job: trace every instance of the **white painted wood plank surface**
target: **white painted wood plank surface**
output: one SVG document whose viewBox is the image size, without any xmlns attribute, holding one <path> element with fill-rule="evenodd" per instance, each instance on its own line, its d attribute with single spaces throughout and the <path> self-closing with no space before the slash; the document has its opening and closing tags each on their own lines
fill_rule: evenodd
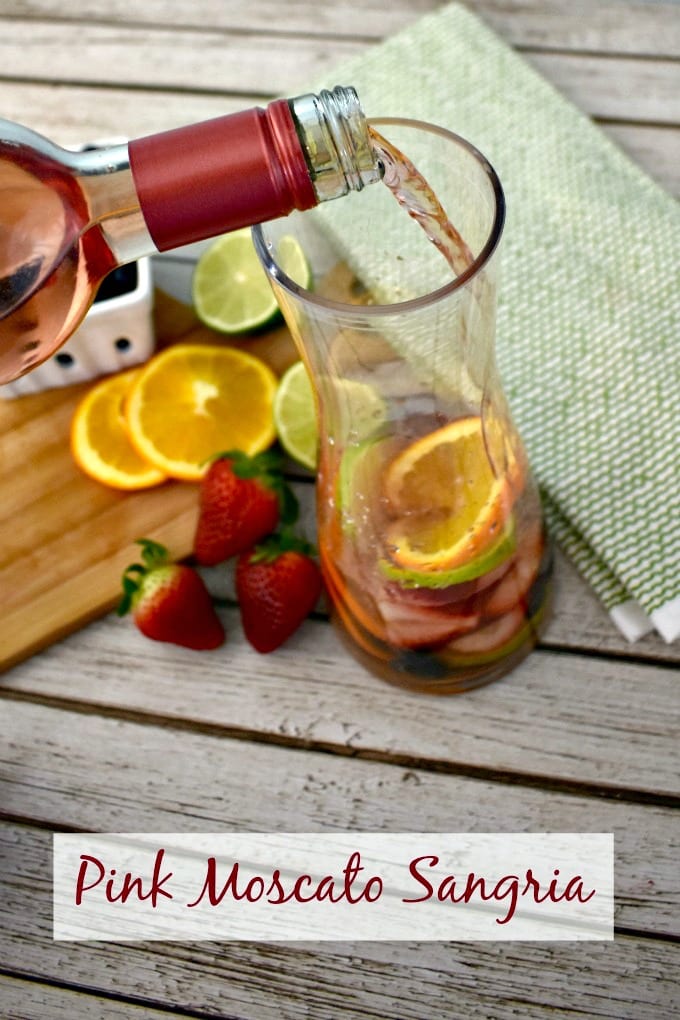
<svg viewBox="0 0 680 1020">
<path fill-rule="evenodd" d="M 107 618 L 1 678 L 4 738 L 0 813 L 35 824 L 4 824 L 0 831 L 0 967 L 15 972 L 8 995 L 0 977 L 0 1016 L 77 1017 L 157 1016 L 162 1003 L 195 1016 L 301 1020 L 310 1016 L 407 1020 L 599 1017 L 659 1020 L 677 1013 L 677 947 L 650 934 L 678 934 L 677 816 L 669 805 L 678 793 L 677 674 L 668 666 L 680 653 L 653 638 L 627 646 L 571 567 L 558 564 L 558 611 L 541 650 L 505 681 L 458 699 L 415 698 L 370 679 L 340 648 L 327 623 L 316 618 L 276 656 L 258 657 L 240 638 L 236 610 L 224 611 L 232 632 L 224 653 L 199 656 L 147 642 L 126 623 Z M 51 942 L 50 834 L 39 826 L 174 828 L 289 828 L 292 818 L 309 828 L 451 828 L 452 817 L 462 830 L 568 828 L 617 832 L 617 923 L 630 933 L 601 946 L 395 945 L 304 947 L 66 945 Z M 106 134 L 133 136 L 242 108 L 262 96 L 286 92 L 441 5 L 435 0 L 339 2 L 207 0 L 192 5 L 178 0 L 4 0 L 0 14 L 0 111 L 71 145 Z M 662 185 L 680 195 L 680 129 L 678 75 L 680 8 L 674 3 L 542 0 L 467 0 L 469 6 L 588 113 Z M 92 995 L 31 982 L 22 1004 L 20 974 L 83 989 Z M 97 991 L 149 1004 L 148 1009 L 96 998 Z M 190 41 L 212 40 L 199 67 Z"/>
<path fill-rule="evenodd" d="M 622 935 L 613 942 L 579 944 L 559 943 L 342 943 L 283 945 L 183 943 L 128 944 L 51 942 L 52 909 L 51 874 L 51 832 L 0 823 L 0 949 L 4 966 L 13 972 L 128 996 L 153 1005 L 164 1003 L 204 1016 L 250 1020 L 304 1020 L 320 1017 L 336 1020 L 468 1020 L 573 1020 L 574 1016 L 612 1020 L 661 1020 L 674 1015 L 678 992 L 674 973 L 675 947 L 666 941 Z"/>
<path fill-rule="evenodd" d="M 0 25 L 0 69 L 4 78 L 22 78 L 32 81 L 125 85 L 131 87 L 171 89 L 177 93 L 205 91 L 212 93 L 255 93 L 266 96 L 288 91 L 295 83 L 322 80 L 334 65 L 364 50 L 368 44 L 359 40 L 301 36 L 280 36 L 274 33 L 218 33 L 202 30 L 178 30 L 149 27 L 140 29 L 102 24 L 27 21 L 17 18 Z"/>
<path fill-rule="evenodd" d="M 599 118 L 677 126 L 680 122 L 680 63 L 676 60 L 650 60 L 634 58 L 603 59 L 598 57 L 556 53 L 526 52 L 525 58 L 560 91 L 583 111 Z"/>
<path fill-rule="evenodd" d="M 173 0 L 145 0 L 144 5 L 135 0 L 92 0 L 71 0 L 66 6 L 58 0 L 6 0 L 1 11 L 5 17 L 25 19 L 118 24 L 143 28 L 151 26 L 190 30 L 213 31 L 217 34 L 248 32 L 275 32 L 282 35 L 304 34 L 310 36 L 352 37 L 378 40 L 410 24 L 420 16 L 441 6 L 441 0 L 399 0 L 383 7 L 378 0 L 366 0 L 359 9 L 351 0 L 330 4 L 317 4 L 310 0 L 287 0 L 285 7 L 272 0 L 257 0 L 246 5 L 239 0 L 201 0 L 200 4 L 178 3 Z"/>
<path fill-rule="evenodd" d="M 146 0 L 143 5 L 136 0 L 72 0 L 65 6 L 62 0 L 4 0 L 3 15 L 13 17 L 116 23 L 130 25 L 209 29 L 220 31 L 271 31 L 274 26 L 282 34 L 350 35 L 375 40 L 387 37 L 412 23 L 419 17 L 442 6 L 442 0 L 393 0 L 388 6 L 376 0 L 365 0 L 359 10 L 353 0 L 337 0 L 332 4 L 319 4 L 313 0 L 288 0 L 284 8 L 273 0 L 259 0 L 246 4 L 238 0 L 201 0 L 200 5 L 178 3 L 174 0 Z M 680 56 L 680 28 L 674 3 L 626 3 L 624 17 L 621 2 L 580 0 L 566 5 L 563 0 L 525 0 L 521 3 L 504 0 L 468 0 L 464 4 L 514 45 L 602 53 Z"/>
<path fill-rule="evenodd" d="M 22 123 L 65 146 L 75 146 L 92 139 L 119 137 L 133 138 L 238 111 L 254 105 L 262 105 L 262 99 L 252 93 L 236 96 L 185 93 L 179 96 L 171 91 L 146 91 L 141 89 L 0 81 L 0 103 L 3 118 Z"/>
<path fill-rule="evenodd" d="M 177 720 L 230 733 L 404 762 L 417 762 L 431 767 L 539 777 L 541 782 L 582 784 L 608 790 L 638 790 L 652 795 L 673 796 L 680 792 L 679 743 L 677 739 L 678 670 L 591 657 L 536 651 L 505 679 L 462 696 L 443 698 L 411 694 L 373 678 L 346 654 L 329 624 L 311 618 L 289 642 L 272 655 L 260 656 L 244 642 L 236 609 L 224 612 L 230 640 L 221 650 L 202 654 L 145 639 L 128 621 L 109 617 L 13 669 L 3 679 L 3 689 L 119 714 L 132 713 L 149 718 Z"/>
<path fill-rule="evenodd" d="M 3 975 L 0 979 L 0 1016 L 5 1020 L 168 1020 L 169 1016 L 183 1018 L 188 1014 L 174 1011 L 171 1015 L 166 1011 L 141 1006 L 130 1001 L 124 1002 L 91 995 L 86 992 L 76 991 L 40 982 L 18 979 Z"/>
<path fill-rule="evenodd" d="M 672 58 L 680 56 L 680 25 L 676 2 L 625 2 L 602 0 L 576 0 L 569 3 L 558 0 L 467 0 L 465 4 L 510 43 L 521 48 L 531 47 L 599 54 L 630 54 Z"/>
<path fill-rule="evenodd" d="M 600 123 L 600 128 L 635 162 L 672 195 L 680 199 L 680 128 L 662 128 L 644 125 L 637 126 L 613 123 Z"/>
<path fill-rule="evenodd" d="M 676 867 L 680 846 L 680 815 L 669 808 L 525 787 L 519 784 L 476 779 L 240 740 L 178 728 L 77 713 L 35 704 L 4 701 L 3 718 L 9 738 L 0 754 L 0 800 L 5 816 L 30 819 L 53 830 L 190 832 L 221 831 L 329 831 L 333 830 L 494 832 L 499 831 L 613 831 L 615 839 L 615 921 L 617 929 L 680 936 L 680 876 Z"/>
<path fill-rule="evenodd" d="M 272 95 L 305 87 L 305 83 L 322 80 L 342 61 L 365 51 L 373 43 L 369 40 L 252 33 L 216 33 L 212 31 L 147 27 L 140 29 L 105 24 L 48 22 L 9 18 L 0 28 L 0 74 L 4 79 L 134 87 L 196 92 Z M 550 53 L 531 50 L 526 53 L 527 59 L 587 114 L 619 120 L 669 124 L 680 124 L 679 63 L 669 60 L 650 60 L 631 57 L 612 60 L 572 53 Z"/>
</svg>

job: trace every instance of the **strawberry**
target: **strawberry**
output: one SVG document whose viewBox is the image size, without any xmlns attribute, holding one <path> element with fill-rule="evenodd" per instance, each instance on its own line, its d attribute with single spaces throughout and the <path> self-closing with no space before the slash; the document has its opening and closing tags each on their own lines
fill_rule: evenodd
<svg viewBox="0 0 680 1020">
<path fill-rule="evenodd" d="M 285 533 L 270 536 L 265 542 L 239 556 L 236 571 L 236 589 L 244 632 L 248 642 L 259 652 L 268 654 L 288 639 L 314 608 L 322 588 L 321 574 L 318 565 L 311 557 L 311 546 L 302 540 Z"/>
<path fill-rule="evenodd" d="M 296 519 L 298 510 L 297 500 L 281 474 L 279 456 L 268 451 L 251 457 L 239 451 L 230 451 L 215 457 L 201 482 L 199 516 L 194 542 L 194 554 L 199 564 L 210 566 L 217 564 L 248 549 L 265 536 L 274 531 L 280 521 L 289 525 Z"/>
<path fill-rule="evenodd" d="M 134 621 L 142 633 L 155 640 L 173 643 L 194 649 L 214 649 L 225 641 L 224 629 L 216 613 L 210 596 L 201 577 L 193 568 L 172 562 L 166 549 L 161 545 L 148 539 L 139 539 L 143 563 L 132 563 L 123 574 L 123 597 L 118 607 L 118 614 L 122 616 L 132 609 Z"/>
</svg>

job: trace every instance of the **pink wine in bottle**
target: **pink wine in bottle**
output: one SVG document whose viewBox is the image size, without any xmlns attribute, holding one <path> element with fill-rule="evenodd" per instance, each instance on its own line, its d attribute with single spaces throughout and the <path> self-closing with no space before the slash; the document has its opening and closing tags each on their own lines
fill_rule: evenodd
<svg viewBox="0 0 680 1020">
<path fill-rule="evenodd" d="M 0 383 L 10 382 L 49 358 L 74 331 L 92 303 L 100 282 L 112 269 L 141 257 L 311 207 L 380 179 L 382 173 L 355 90 L 339 86 L 332 90 L 270 103 L 265 109 L 257 108 L 105 148 L 72 153 L 25 128 L 0 119 Z"/>
</svg>

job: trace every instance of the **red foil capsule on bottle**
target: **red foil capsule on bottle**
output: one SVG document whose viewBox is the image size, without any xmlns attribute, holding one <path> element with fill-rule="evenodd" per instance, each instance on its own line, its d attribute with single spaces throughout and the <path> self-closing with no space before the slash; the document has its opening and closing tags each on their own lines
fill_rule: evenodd
<svg viewBox="0 0 680 1020">
<path fill-rule="evenodd" d="M 135 140 L 129 144 L 130 165 L 142 212 L 149 232 L 158 250 L 163 251 L 235 229 L 286 215 L 294 209 L 312 208 L 318 201 L 287 100 L 272 102 L 266 109 L 256 108 Z"/>
</svg>

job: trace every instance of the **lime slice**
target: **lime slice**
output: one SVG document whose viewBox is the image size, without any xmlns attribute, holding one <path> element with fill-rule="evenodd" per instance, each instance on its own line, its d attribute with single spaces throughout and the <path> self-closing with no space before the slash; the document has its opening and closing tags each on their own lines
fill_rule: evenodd
<svg viewBox="0 0 680 1020">
<path fill-rule="evenodd" d="M 316 413 L 313 392 L 309 377 L 303 363 L 299 361 L 292 364 L 282 376 L 274 399 L 273 410 L 274 421 L 280 443 L 292 458 L 310 470 L 315 470 L 317 458 L 317 434 Z"/>
<path fill-rule="evenodd" d="M 291 279 L 301 287 L 309 290 L 312 285 L 312 276 L 310 266 L 298 241 L 292 235 L 284 235 L 277 242 L 275 253 L 277 263 Z"/>
<path fill-rule="evenodd" d="M 474 580 L 497 568 L 514 553 L 516 545 L 514 518 L 510 518 L 509 522 L 494 543 L 479 555 L 455 568 L 436 571 L 423 571 L 399 567 L 385 559 L 380 560 L 379 568 L 384 577 L 399 584 L 404 588 L 444 588 Z"/>
<path fill-rule="evenodd" d="M 252 241 L 250 227 L 218 237 L 200 257 L 195 268 L 192 284 L 192 299 L 197 314 L 203 323 L 218 331 L 228 334 L 248 332 L 267 325 L 279 316 L 279 308 L 265 271 L 260 263 Z M 280 240 L 277 256 L 282 267 L 294 280 L 304 286 L 309 284 L 309 269 L 300 246 L 293 237 L 287 236 Z"/>
<path fill-rule="evenodd" d="M 383 458 L 380 437 L 366 439 L 357 445 L 349 445 L 344 452 L 338 473 L 336 491 L 336 503 L 340 516 L 342 531 L 348 535 L 354 535 L 362 520 L 362 512 L 365 506 L 370 506 L 379 500 L 379 491 L 380 465 Z"/>
<path fill-rule="evenodd" d="M 291 457 L 312 471 L 316 468 L 317 456 L 317 429 L 315 403 L 312 387 L 304 364 L 300 360 L 291 365 L 281 379 L 273 405 L 274 421 L 281 444 Z M 337 425 L 338 439 L 343 442 L 355 442 L 376 429 L 385 419 L 385 406 L 383 400 L 372 386 L 357 380 L 339 379 L 333 382 L 337 415 Z"/>
</svg>

